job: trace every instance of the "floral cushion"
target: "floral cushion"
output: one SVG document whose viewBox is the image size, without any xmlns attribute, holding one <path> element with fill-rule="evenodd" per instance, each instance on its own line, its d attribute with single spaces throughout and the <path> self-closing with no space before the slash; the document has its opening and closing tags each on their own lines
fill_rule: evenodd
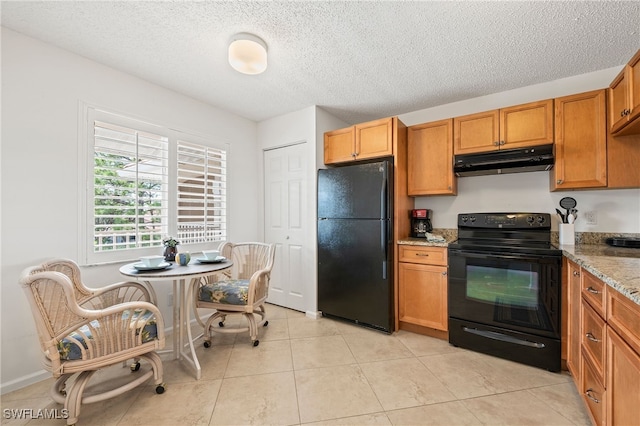
<svg viewBox="0 0 640 426">
<path fill-rule="evenodd" d="M 213 303 L 218 303 L 234 305 L 247 305 L 248 296 L 249 280 L 243 279 L 237 279 L 235 280 L 228 280 L 211 283 L 201 287 L 198 296 L 199 301 Z"/>
<path fill-rule="evenodd" d="M 93 339 L 89 325 L 84 325 L 61 340 L 57 345 L 58 351 L 62 360 L 75 360 L 82 359 L 82 351 L 78 344 L 81 343 L 85 350 L 88 349 L 85 339 Z M 136 324 L 136 320 L 141 317 L 140 321 L 146 323 L 142 330 L 136 328 L 136 335 L 142 334 L 142 342 L 145 343 L 157 338 L 157 325 L 155 319 L 147 320 L 154 315 L 151 311 L 139 309 L 135 309 L 133 314 L 133 318 L 130 322 L 132 326 Z M 90 322 L 92 328 L 96 329 L 100 327 L 100 323 L 97 319 Z M 130 311 L 124 311 L 121 319 L 128 321 L 130 313 Z"/>
</svg>

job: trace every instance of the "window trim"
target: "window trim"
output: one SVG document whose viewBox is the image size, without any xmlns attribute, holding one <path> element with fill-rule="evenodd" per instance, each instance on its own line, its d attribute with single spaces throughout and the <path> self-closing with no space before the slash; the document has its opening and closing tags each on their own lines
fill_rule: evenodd
<svg viewBox="0 0 640 426">
<path fill-rule="evenodd" d="M 177 236 L 177 140 L 226 151 L 227 195 L 229 186 L 229 175 L 228 170 L 230 151 L 230 144 L 224 142 L 214 143 L 215 138 L 153 124 L 148 121 L 137 118 L 132 115 L 117 112 L 80 101 L 78 125 L 78 157 L 83 163 L 78 168 L 78 218 L 79 230 L 78 235 L 79 263 L 84 266 L 126 262 L 138 260 L 141 256 L 162 254 L 164 248 L 160 246 L 101 252 L 93 252 L 94 192 L 94 124 L 95 120 L 107 122 L 159 134 L 168 137 L 168 212 L 167 216 L 169 235 Z M 224 241 L 209 242 L 178 245 L 179 251 L 199 252 L 204 249 L 215 247 Z M 228 196 L 225 196 L 226 214 L 228 219 Z"/>
</svg>

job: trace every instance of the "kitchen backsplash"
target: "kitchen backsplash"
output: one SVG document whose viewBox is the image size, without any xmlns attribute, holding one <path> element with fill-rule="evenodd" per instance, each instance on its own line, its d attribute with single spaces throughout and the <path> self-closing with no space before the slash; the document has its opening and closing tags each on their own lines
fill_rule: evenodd
<svg viewBox="0 0 640 426">
<path fill-rule="evenodd" d="M 625 237 L 640 238 L 640 233 L 609 233 L 587 232 L 576 232 L 576 244 L 595 245 L 604 245 L 607 238 L 620 237 Z M 457 229 L 445 228 L 434 228 L 431 234 L 443 236 L 447 242 L 451 242 L 457 240 Z M 554 245 L 559 243 L 559 235 L 557 231 L 551 231 L 551 241 Z"/>
<path fill-rule="evenodd" d="M 608 233 L 586 232 L 576 232 L 575 237 L 575 244 L 595 245 L 599 245 L 606 244 L 605 240 L 608 238 L 619 237 L 625 237 L 640 238 L 640 233 Z M 551 231 L 551 242 L 554 244 L 558 244 L 559 240 L 559 233 L 556 231 Z"/>
</svg>

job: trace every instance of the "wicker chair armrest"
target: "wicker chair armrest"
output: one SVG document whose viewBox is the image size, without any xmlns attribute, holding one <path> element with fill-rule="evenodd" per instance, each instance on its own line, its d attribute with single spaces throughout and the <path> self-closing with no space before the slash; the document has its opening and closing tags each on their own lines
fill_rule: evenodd
<svg viewBox="0 0 640 426">
<path fill-rule="evenodd" d="M 80 302 L 82 306 L 96 307 L 96 308 L 109 306 L 130 301 L 145 301 L 153 304 L 157 304 L 155 292 L 141 283 L 128 281 L 124 281 L 105 286 L 100 288 L 94 289 L 92 296 Z"/>
<path fill-rule="evenodd" d="M 251 305 L 254 303 L 256 294 L 259 289 L 258 286 L 263 282 L 268 283 L 270 276 L 271 268 L 263 268 L 253 273 L 250 279 L 248 293 L 248 304 Z M 262 281 L 265 276 L 266 280 Z"/>
</svg>

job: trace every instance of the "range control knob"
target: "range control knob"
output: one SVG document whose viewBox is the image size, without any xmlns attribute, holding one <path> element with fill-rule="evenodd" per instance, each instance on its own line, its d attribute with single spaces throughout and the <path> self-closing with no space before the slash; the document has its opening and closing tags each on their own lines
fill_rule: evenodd
<svg viewBox="0 0 640 426">
<path fill-rule="evenodd" d="M 545 221 L 545 217 L 543 216 L 539 216 L 537 217 L 537 221 L 539 224 L 543 224 Z"/>
<path fill-rule="evenodd" d="M 472 223 L 476 221 L 476 217 L 475 216 L 471 216 L 470 219 L 470 220 Z"/>
<path fill-rule="evenodd" d="M 535 220 L 536 219 L 532 216 L 528 216 L 526 219 L 527 223 L 532 224 Z"/>
<path fill-rule="evenodd" d="M 466 223 L 468 221 L 468 217 L 466 216 L 462 216 L 461 218 L 462 222 Z"/>
</svg>

